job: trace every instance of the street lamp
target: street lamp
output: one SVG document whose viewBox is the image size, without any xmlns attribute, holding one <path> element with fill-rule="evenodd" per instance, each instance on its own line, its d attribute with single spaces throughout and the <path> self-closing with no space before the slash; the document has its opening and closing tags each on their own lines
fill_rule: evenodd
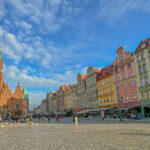
<svg viewBox="0 0 150 150">
<path fill-rule="evenodd" d="M 123 117 L 121 108 L 122 98 L 122 96 L 119 100 L 119 108 L 120 106 L 119 111 L 120 117 L 120 121 L 123 121 Z"/>
</svg>

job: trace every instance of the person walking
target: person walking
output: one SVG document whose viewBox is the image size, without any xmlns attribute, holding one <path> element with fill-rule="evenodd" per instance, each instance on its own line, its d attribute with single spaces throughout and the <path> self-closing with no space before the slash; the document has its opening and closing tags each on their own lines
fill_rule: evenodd
<svg viewBox="0 0 150 150">
<path fill-rule="evenodd" d="M 78 128 L 78 119 L 76 114 L 75 119 L 76 128 Z"/>
<path fill-rule="evenodd" d="M 56 119 L 57 123 L 59 123 L 59 116 L 57 114 Z"/>
<path fill-rule="evenodd" d="M 45 119 L 43 115 L 42 119 L 42 123 L 45 123 Z"/>
<path fill-rule="evenodd" d="M 61 123 L 63 123 L 63 121 L 64 117 L 62 115 L 61 117 Z"/>
<path fill-rule="evenodd" d="M 48 116 L 48 123 L 50 123 L 50 116 Z"/>
<path fill-rule="evenodd" d="M 29 124 L 30 128 L 31 128 L 33 124 L 33 120 L 31 115 L 29 118 Z"/>
</svg>

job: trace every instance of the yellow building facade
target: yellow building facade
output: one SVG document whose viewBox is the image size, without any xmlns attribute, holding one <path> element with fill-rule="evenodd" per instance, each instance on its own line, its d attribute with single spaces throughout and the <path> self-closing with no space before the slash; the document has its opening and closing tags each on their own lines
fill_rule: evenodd
<svg viewBox="0 0 150 150">
<path fill-rule="evenodd" d="M 119 106 L 117 105 L 116 92 L 114 81 L 113 74 L 113 66 L 111 65 L 107 67 L 102 69 L 101 73 L 100 74 L 97 79 L 97 83 L 98 95 L 98 102 L 99 108 L 111 108 Z"/>
</svg>

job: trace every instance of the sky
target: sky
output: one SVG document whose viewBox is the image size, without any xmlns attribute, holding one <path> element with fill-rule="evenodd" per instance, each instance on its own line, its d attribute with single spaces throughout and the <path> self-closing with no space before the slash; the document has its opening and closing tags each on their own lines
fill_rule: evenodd
<svg viewBox="0 0 150 150">
<path fill-rule="evenodd" d="M 10 88 L 14 90 L 18 82 L 20 83 L 23 89 L 24 82 L 26 83 L 30 96 L 30 109 L 32 109 L 34 105 L 38 105 L 46 95 L 47 92 L 56 91 L 62 84 L 71 84 L 76 83 L 76 77 L 79 72 L 85 74 L 88 66 L 93 66 L 96 68 L 100 68 L 108 66 L 115 60 L 117 47 L 125 46 L 127 51 L 135 51 L 140 41 L 148 38 L 150 33 L 150 0 L 0 0 L 0 45 L 3 51 L 4 69 L 4 80 L 9 83 Z"/>
</svg>

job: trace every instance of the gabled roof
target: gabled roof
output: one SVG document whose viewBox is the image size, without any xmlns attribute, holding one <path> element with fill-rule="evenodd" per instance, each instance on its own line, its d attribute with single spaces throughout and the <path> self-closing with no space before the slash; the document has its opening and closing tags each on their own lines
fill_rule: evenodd
<svg viewBox="0 0 150 150">
<path fill-rule="evenodd" d="M 105 68 L 102 68 L 101 73 L 98 75 L 97 80 L 98 81 L 107 77 L 113 74 L 113 65 L 111 63 L 111 65 Z"/>
<path fill-rule="evenodd" d="M 142 40 L 138 46 L 135 52 L 133 53 L 135 54 L 139 52 L 144 50 L 145 48 L 150 47 L 150 38 L 145 39 L 147 40 Z M 142 46 L 145 42 L 145 47 L 142 47 Z"/>
</svg>

